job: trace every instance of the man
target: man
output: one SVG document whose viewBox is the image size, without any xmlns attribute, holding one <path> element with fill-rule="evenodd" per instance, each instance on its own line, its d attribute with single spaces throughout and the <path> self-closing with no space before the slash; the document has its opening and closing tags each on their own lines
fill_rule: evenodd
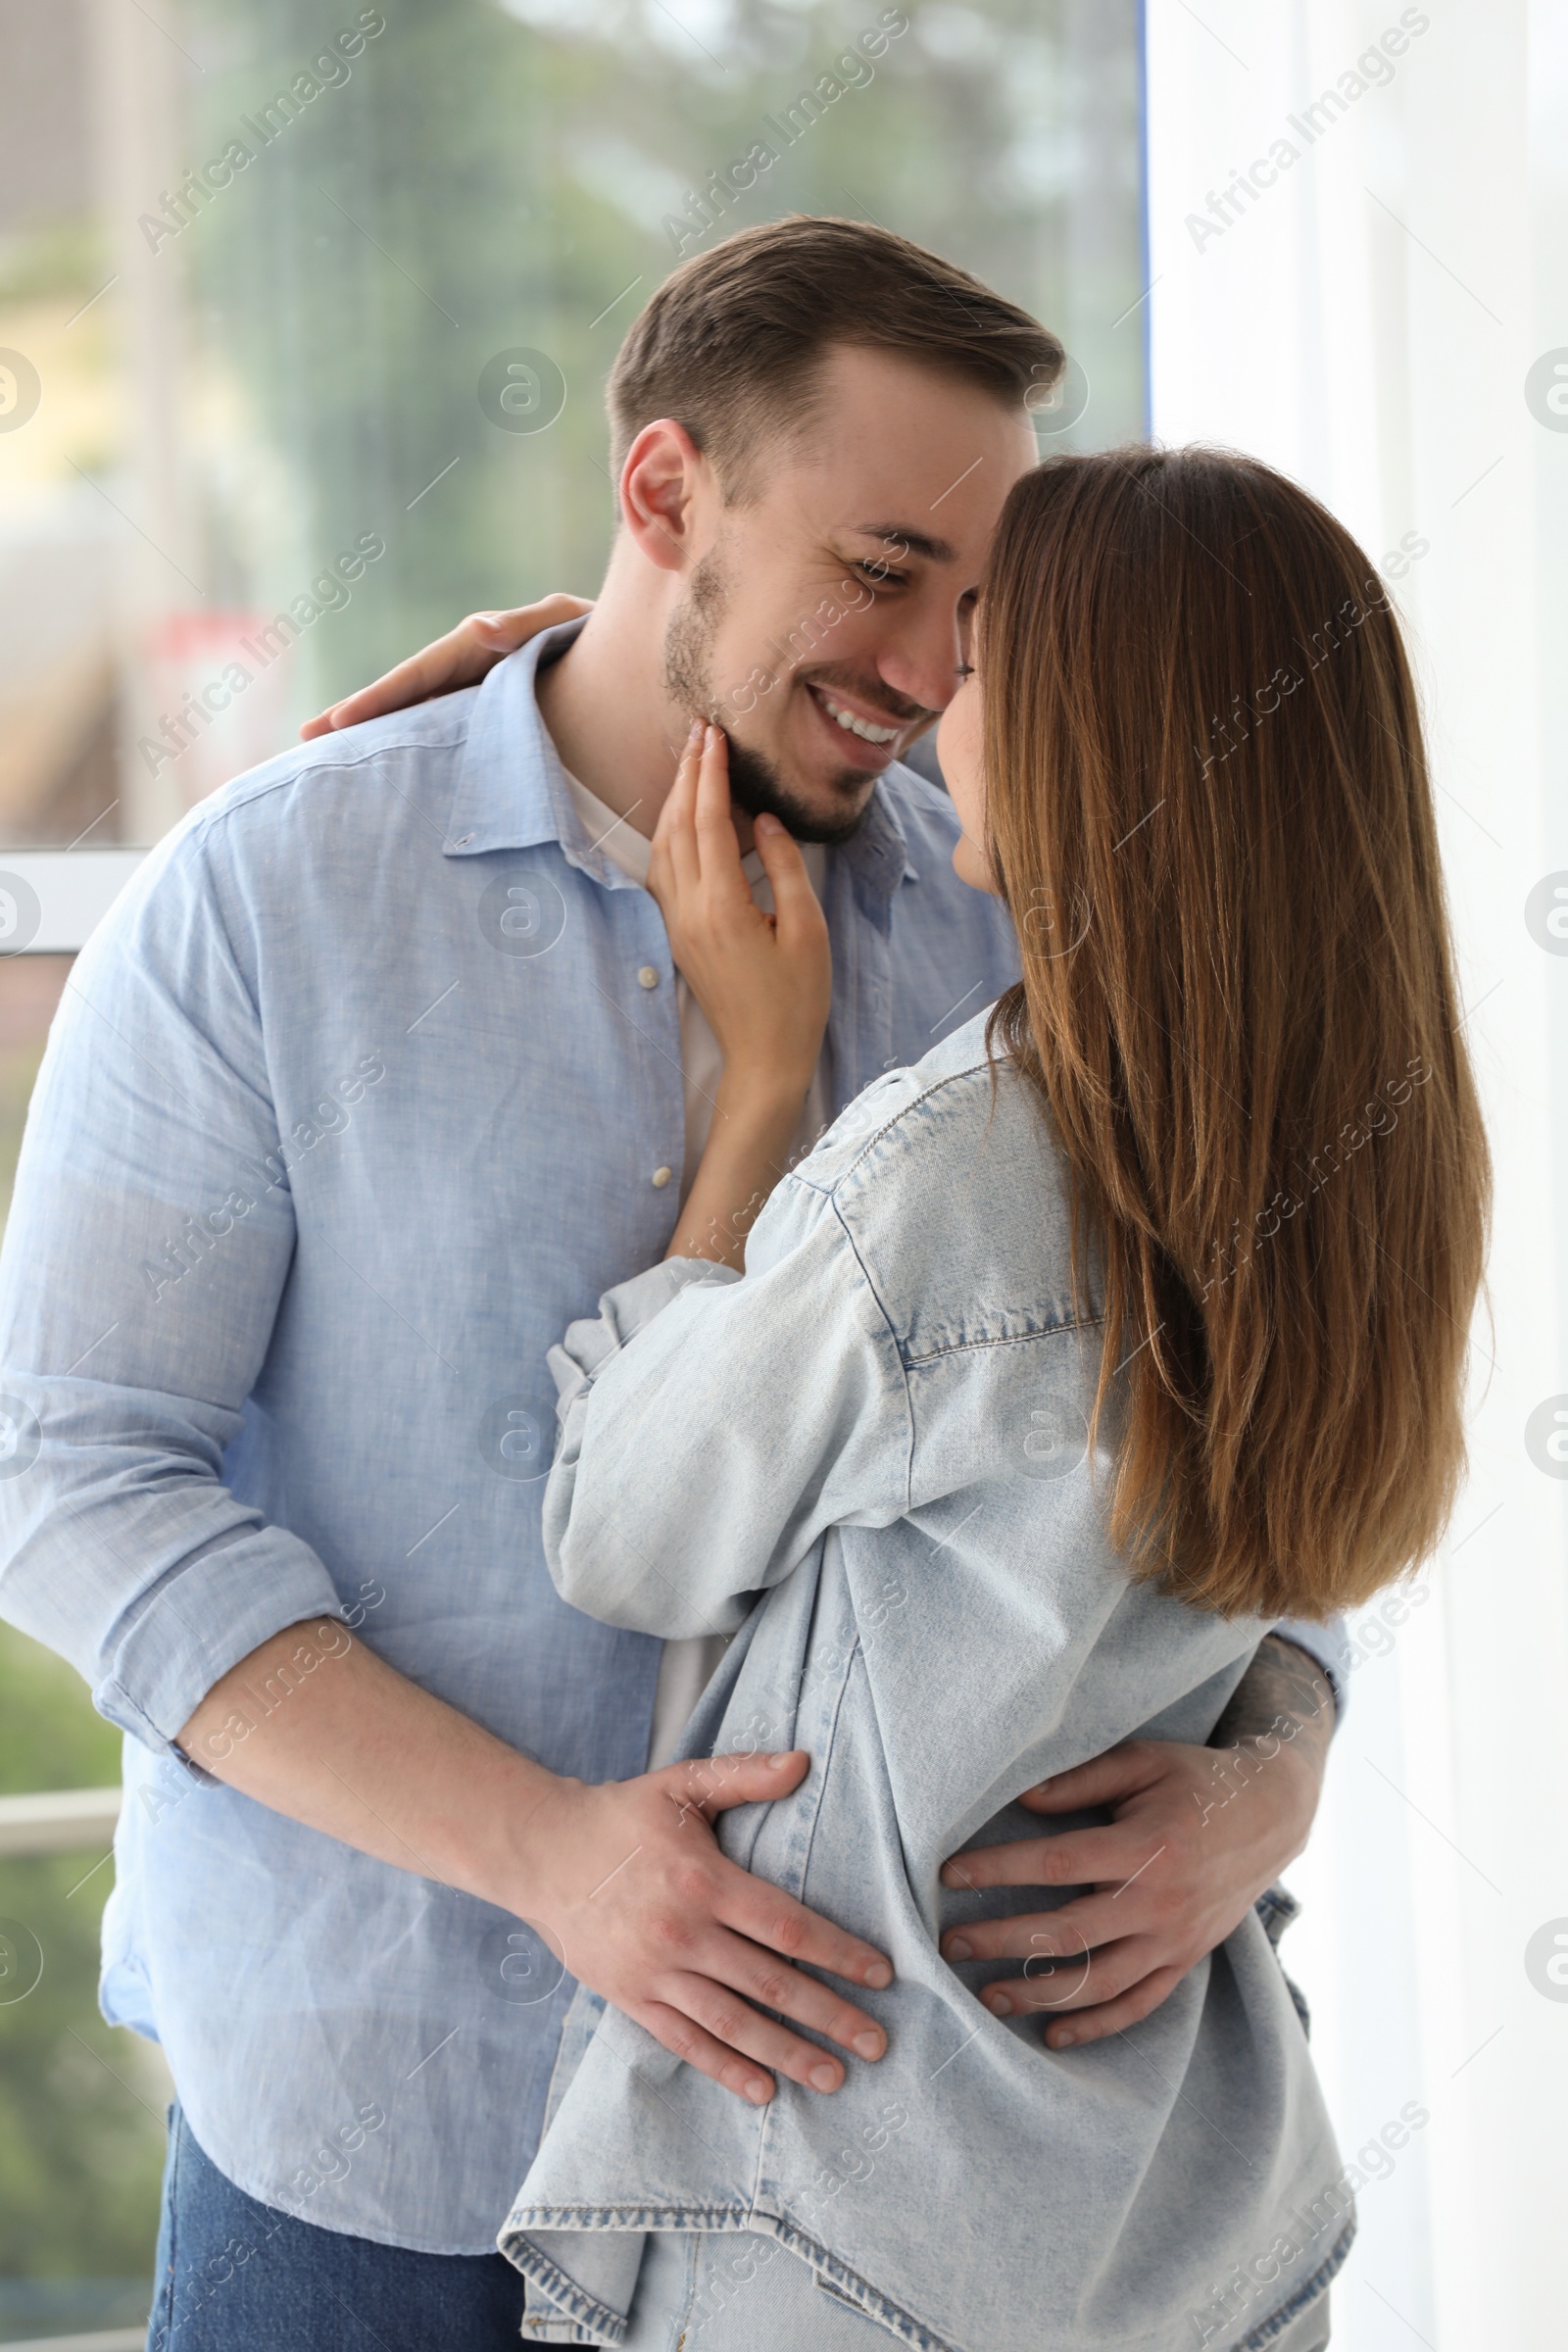
<svg viewBox="0 0 1568 2352">
<path fill-rule="evenodd" d="M 986 546 L 1008 486 L 1035 459 L 1026 399 L 1062 365 L 1054 339 L 966 275 L 878 229 L 799 220 L 740 235 L 681 268 L 631 329 L 609 390 L 621 522 L 599 603 L 577 631 L 549 632 L 466 694 L 325 738 L 238 780 L 161 845 L 75 968 L 34 1102 L 0 1279 L 5 1374 L 29 1461 L 1 1487 L 6 1614 L 74 1659 L 128 1738 L 117 1886 L 106 1921 L 105 2012 L 162 2040 L 177 2086 L 153 2340 L 181 2352 L 348 2341 L 350 2321 L 399 2347 L 514 2340 L 522 2286 L 488 2248 L 543 2127 L 571 1970 L 742 2097 L 766 2098 L 779 2072 L 825 2096 L 882 2038 L 842 1988 L 887 1981 L 882 1958 L 723 1859 L 707 1825 L 718 1806 L 787 1795 L 808 1760 L 760 1756 L 662 1768 L 708 1655 L 593 1624 L 557 1600 L 541 1558 L 538 1513 L 553 1418 L 545 1349 L 613 1281 L 663 1254 L 723 1077 L 640 875 L 693 712 L 723 718 L 740 818 L 775 814 L 808 849 L 833 947 L 833 1008 L 801 1141 L 884 1068 L 910 1060 L 1011 980 L 1017 949 L 997 910 L 951 873 L 956 820 L 940 793 L 892 763 L 955 691 Z M 1223 1730 L 1269 1763 L 1250 1775 L 1207 1751 L 1137 1743 L 1040 1795 L 1042 1812 L 1114 1801 L 1126 1836 L 1126 1929 L 1050 2032 L 1056 2047 L 1146 2014 L 1305 1840 L 1331 1707 L 1303 1652 L 1271 1641 Z M 986 1856 L 986 1884 L 1074 1883 L 1072 1834 Z M 970 1931 L 976 1953 L 1039 1953 L 1044 1923 L 1015 1916 Z"/>
</svg>

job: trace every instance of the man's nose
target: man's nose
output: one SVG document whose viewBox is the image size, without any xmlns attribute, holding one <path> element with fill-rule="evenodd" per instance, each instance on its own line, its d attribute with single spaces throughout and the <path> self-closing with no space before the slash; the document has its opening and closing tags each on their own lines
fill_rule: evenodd
<svg viewBox="0 0 1568 2352">
<path fill-rule="evenodd" d="M 933 600 L 929 609 L 918 612 L 907 610 L 890 617 L 889 630 L 875 660 L 878 675 L 892 691 L 936 712 L 945 710 L 956 691 L 968 657 L 963 624 L 956 604 Z"/>
</svg>

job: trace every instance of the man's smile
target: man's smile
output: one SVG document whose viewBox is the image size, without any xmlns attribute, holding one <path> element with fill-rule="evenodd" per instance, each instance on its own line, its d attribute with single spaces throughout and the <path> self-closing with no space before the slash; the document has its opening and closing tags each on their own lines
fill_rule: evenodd
<svg viewBox="0 0 1568 2352">
<path fill-rule="evenodd" d="M 891 744 L 905 730 L 898 724 L 883 726 L 858 715 L 847 706 L 823 689 L 813 689 L 829 715 L 843 728 L 853 732 L 873 744 Z"/>
<path fill-rule="evenodd" d="M 802 680 L 808 702 L 831 736 L 835 757 L 867 774 L 879 774 L 891 763 L 900 746 L 928 722 L 929 714 L 922 710 L 902 717 L 871 702 L 869 697 L 809 680 Z"/>
</svg>

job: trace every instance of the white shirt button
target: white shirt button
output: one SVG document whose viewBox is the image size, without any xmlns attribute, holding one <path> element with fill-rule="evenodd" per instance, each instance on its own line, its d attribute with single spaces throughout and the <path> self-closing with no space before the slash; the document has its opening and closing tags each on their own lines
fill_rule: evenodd
<svg viewBox="0 0 1568 2352">
<path fill-rule="evenodd" d="M 652 990 L 658 985 L 660 976 L 658 970 L 649 964 L 639 968 L 636 976 L 641 987 L 645 990 Z"/>
<path fill-rule="evenodd" d="M 653 1172 L 652 1183 L 657 1188 L 663 1188 L 671 1181 L 672 1169 L 668 1165 L 660 1167 Z"/>
</svg>

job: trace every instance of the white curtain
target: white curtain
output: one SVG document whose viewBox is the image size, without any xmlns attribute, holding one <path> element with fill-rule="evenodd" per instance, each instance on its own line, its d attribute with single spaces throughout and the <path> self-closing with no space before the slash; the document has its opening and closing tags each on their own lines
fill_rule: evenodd
<svg viewBox="0 0 1568 2352">
<path fill-rule="evenodd" d="M 1442 0 L 1402 10 L 1392 0 L 1148 0 L 1151 234 L 1149 315 L 1155 435 L 1223 443 L 1262 456 L 1308 485 L 1345 519 L 1391 580 L 1423 673 L 1470 1040 L 1487 1102 L 1498 1177 L 1489 1322 L 1478 1326 L 1471 1481 L 1418 1606 L 1372 1609 L 1318 1829 L 1290 1881 L 1308 1906 L 1285 1948 L 1314 2006 L 1314 2042 L 1348 2159 L 1365 2148 L 1361 2237 L 1337 2292 L 1336 2351 L 1521 2352 L 1568 2343 L 1568 1465 L 1547 1443 L 1568 1421 L 1564 1291 L 1568 1135 L 1568 955 L 1547 915 L 1568 904 L 1568 20 L 1563 0 Z M 1431 2119 L 1401 2140 L 1401 2109 Z"/>
</svg>

